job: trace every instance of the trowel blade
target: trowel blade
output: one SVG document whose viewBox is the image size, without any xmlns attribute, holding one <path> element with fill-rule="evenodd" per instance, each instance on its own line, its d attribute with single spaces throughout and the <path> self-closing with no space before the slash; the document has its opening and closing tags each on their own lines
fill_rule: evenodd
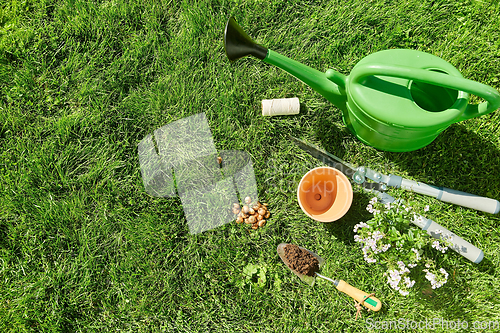
<svg viewBox="0 0 500 333">
<path fill-rule="evenodd" d="M 310 276 L 303 274 L 300 273 L 290 268 L 289 262 L 285 255 L 285 246 L 290 245 L 286 243 L 282 243 L 278 245 L 277 250 L 279 256 L 284 263 L 295 275 L 299 277 L 300 280 L 309 285 L 312 286 L 314 285 L 316 279 L 315 276 Z M 312 255 L 318 260 L 319 264 L 319 265 L 320 270 L 325 261 L 324 259 L 315 253 L 304 248 L 299 246 L 299 248 L 308 252 Z"/>
</svg>

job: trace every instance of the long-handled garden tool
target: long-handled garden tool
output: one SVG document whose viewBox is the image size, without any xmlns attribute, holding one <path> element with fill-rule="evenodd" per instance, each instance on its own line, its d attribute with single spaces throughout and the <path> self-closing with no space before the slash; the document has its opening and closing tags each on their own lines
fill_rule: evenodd
<svg viewBox="0 0 500 333">
<path fill-rule="evenodd" d="M 392 203 L 397 199 L 382 191 L 387 190 L 387 186 L 395 187 L 399 187 L 419 193 L 435 197 L 439 200 L 492 213 L 498 213 L 500 207 L 500 203 L 496 200 L 449 189 L 445 188 L 440 188 L 391 175 L 387 176 L 365 167 L 361 167 L 357 168 L 329 153 L 300 140 L 294 137 L 290 137 L 299 147 L 324 163 L 343 172 L 347 176 L 352 178 L 354 182 L 369 190 L 373 191 L 383 204 Z M 437 223 L 422 216 L 411 221 L 434 238 L 441 239 L 446 235 L 446 240 L 452 244 L 451 248 L 455 251 L 471 261 L 475 263 L 481 262 L 484 256 L 483 251 L 456 235 Z M 367 178 L 375 182 L 367 182 Z"/>
</svg>

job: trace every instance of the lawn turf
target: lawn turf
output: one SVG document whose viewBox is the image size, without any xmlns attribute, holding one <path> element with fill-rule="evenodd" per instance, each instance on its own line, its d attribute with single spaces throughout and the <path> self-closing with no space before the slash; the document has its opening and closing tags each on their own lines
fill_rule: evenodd
<svg viewBox="0 0 500 333">
<path fill-rule="evenodd" d="M 452 63 L 465 77 L 500 89 L 500 8 L 497 1 L 250 1 L 80 1 L 21 0 L 0 3 L 0 332 L 164 331 L 169 332 L 361 332 L 374 328 L 375 321 L 409 323 L 439 320 L 483 325 L 481 332 L 495 331 L 494 325 L 499 323 L 499 217 L 412 194 L 393 192 L 415 202 L 415 210 L 430 205 L 428 216 L 485 251 L 485 259 L 477 265 L 452 252 L 444 256 L 434 255 L 451 274 L 447 285 L 434 291 L 419 286 L 406 298 L 388 287 L 382 266 L 365 264 L 358 244 L 353 241 L 353 224 L 370 219 L 365 207 L 370 197 L 356 186 L 352 208 L 342 220 L 328 225 L 311 220 L 299 208 L 295 192 L 303 173 L 321 164 L 289 142 L 289 134 L 316 144 L 351 163 L 500 200 L 500 111 L 452 125 L 427 147 L 410 153 L 386 153 L 362 144 L 344 128 L 340 111 L 303 83 L 283 71 L 252 58 L 230 64 L 225 55 L 222 41 L 225 22 L 232 15 L 256 42 L 323 72 L 330 67 L 347 75 L 357 62 L 373 52 L 391 48 L 409 48 L 431 53 Z M 272 215 L 265 227 L 256 232 L 234 223 L 196 235 L 189 234 L 179 198 L 154 198 L 145 193 L 139 167 L 137 143 L 158 127 L 200 112 L 205 112 L 218 150 L 243 150 L 251 154 L 261 200 L 268 202 Z M 300 282 L 281 262 L 275 250 L 280 242 L 292 242 L 316 252 L 327 260 L 323 274 L 344 280 L 367 292 L 375 292 L 384 305 L 379 313 L 366 313 L 355 321 L 354 301 L 323 279 L 312 288 Z M 300 97 L 301 113 L 293 117 L 261 117 L 261 99 Z M 246 277 L 247 267 L 254 267 L 266 277 L 262 284 Z M 433 332 L 453 332 L 443 324 L 435 326 Z"/>
</svg>

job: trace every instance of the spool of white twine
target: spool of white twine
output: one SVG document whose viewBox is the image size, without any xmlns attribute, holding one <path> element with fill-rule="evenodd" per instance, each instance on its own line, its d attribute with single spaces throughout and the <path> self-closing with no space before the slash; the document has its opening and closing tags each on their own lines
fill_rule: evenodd
<svg viewBox="0 0 500 333">
<path fill-rule="evenodd" d="M 262 115 L 265 116 L 288 115 L 299 114 L 300 108 L 300 103 L 298 98 L 294 97 L 294 98 L 277 99 L 267 100 L 262 100 Z"/>
</svg>

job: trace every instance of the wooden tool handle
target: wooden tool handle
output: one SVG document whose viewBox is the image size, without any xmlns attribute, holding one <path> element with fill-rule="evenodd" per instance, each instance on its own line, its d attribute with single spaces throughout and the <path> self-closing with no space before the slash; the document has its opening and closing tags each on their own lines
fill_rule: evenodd
<svg viewBox="0 0 500 333">
<path fill-rule="evenodd" d="M 336 288 L 340 291 L 350 296 L 358 302 L 365 306 L 367 308 L 374 311 L 379 311 L 382 305 L 379 299 L 373 296 L 369 297 L 368 298 L 369 294 L 354 287 L 342 280 L 340 280 Z"/>
</svg>

